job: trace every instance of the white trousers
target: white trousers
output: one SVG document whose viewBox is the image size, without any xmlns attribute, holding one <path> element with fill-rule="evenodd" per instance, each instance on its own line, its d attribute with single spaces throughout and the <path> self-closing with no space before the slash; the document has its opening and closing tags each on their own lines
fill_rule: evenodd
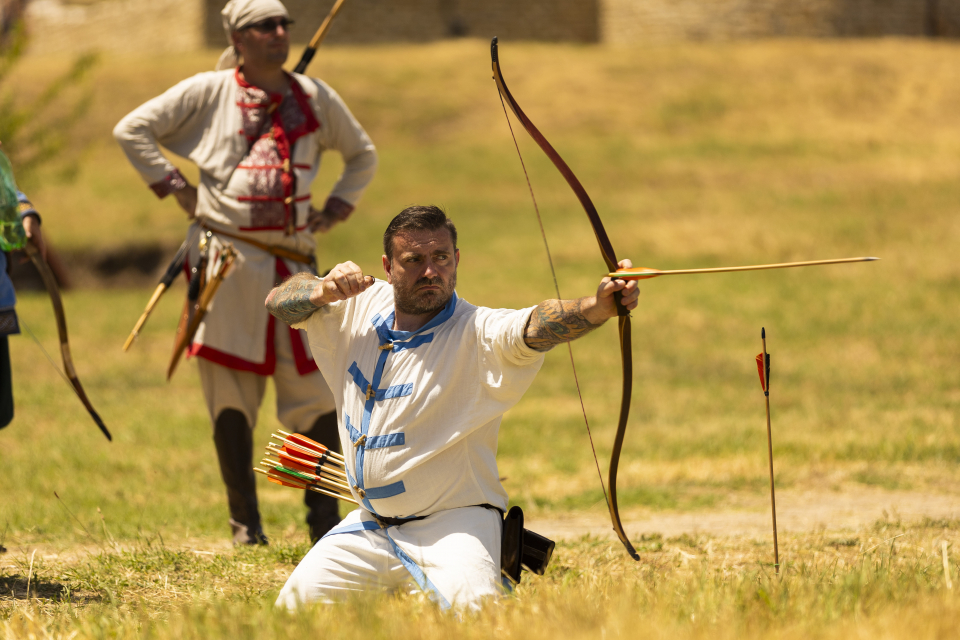
<svg viewBox="0 0 960 640">
<path fill-rule="evenodd" d="M 435 513 L 425 519 L 382 529 L 364 509 L 356 509 L 312 548 L 295 569 L 280 592 L 275 605 L 293 610 L 300 604 L 316 601 L 330 603 L 362 591 L 377 590 L 424 591 L 443 608 L 479 608 L 481 600 L 501 594 L 500 555 L 502 520 L 498 512 L 482 507 L 464 507 Z"/>
<path fill-rule="evenodd" d="M 299 433 L 308 431 L 319 416 L 335 410 L 335 400 L 321 373 L 317 371 L 301 376 L 297 370 L 292 349 L 288 326 L 284 322 L 276 321 L 274 339 L 276 364 L 273 376 L 276 393 L 277 415 L 280 422 L 286 429 Z M 199 374 L 212 425 L 224 409 L 236 409 L 244 414 L 251 428 L 255 427 L 260 406 L 266 389 L 267 377 L 250 372 L 232 369 L 198 357 Z"/>
</svg>

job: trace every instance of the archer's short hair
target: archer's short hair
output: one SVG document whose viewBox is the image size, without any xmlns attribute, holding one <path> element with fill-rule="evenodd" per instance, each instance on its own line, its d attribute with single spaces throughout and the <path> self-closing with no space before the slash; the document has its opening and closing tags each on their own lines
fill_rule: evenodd
<svg viewBox="0 0 960 640">
<path fill-rule="evenodd" d="M 392 243 L 394 236 L 398 233 L 405 231 L 417 231 L 426 230 L 431 231 L 446 227 L 450 234 L 456 251 L 457 246 L 457 230 L 452 220 L 448 218 L 444 210 L 440 207 L 433 205 L 415 205 L 406 208 L 397 215 L 389 224 L 383 235 L 383 248 L 388 260 L 392 261 L 393 248 Z"/>
</svg>

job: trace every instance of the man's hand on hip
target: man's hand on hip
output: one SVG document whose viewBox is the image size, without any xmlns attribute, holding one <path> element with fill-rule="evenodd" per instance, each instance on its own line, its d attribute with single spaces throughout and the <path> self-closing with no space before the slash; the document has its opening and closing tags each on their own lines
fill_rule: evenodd
<svg viewBox="0 0 960 640">
<path fill-rule="evenodd" d="M 307 228 L 312 233 L 327 233 L 339 220 L 334 216 L 325 210 L 320 210 L 316 209 L 311 206 L 309 210 L 307 221 Z"/>
<path fill-rule="evenodd" d="M 187 214 L 189 219 L 194 219 L 196 215 L 196 211 L 198 196 L 196 187 L 187 184 L 184 188 L 174 191 L 173 194 L 179 205 Z"/>
</svg>

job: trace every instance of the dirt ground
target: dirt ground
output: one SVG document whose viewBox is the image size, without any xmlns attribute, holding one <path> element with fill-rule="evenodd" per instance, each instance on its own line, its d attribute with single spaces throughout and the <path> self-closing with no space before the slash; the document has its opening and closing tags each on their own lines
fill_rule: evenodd
<svg viewBox="0 0 960 640">
<path fill-rule="evenodd" d="M 834 536 L 855 532 L 885 518 L 907 523 L 925 519 L 960 519 L 960 495 L 887 490 L 860 487 L 834 491 L 813 490 L 797 491 L 785 490 L 777 492 L 777 514 L 778 530 L 781 535 L 817 532 Z M 770 504 L 768 497 L 738 498 L 733 508 L 678 513 L 660 512 L 620 514 L 630 540 L 640 540 L 643 535 L 660 534 L 667 538 L 703 534 L 713 537 L 767 539 L 771 532 Z M 606 512 L 599 508 L 589 513 L 582 513 L 560 518 L 525 512 L 525 527 L 554 540 L 574 540 L 588 535 L 600 538 L 616 539 Z M 14 545 L 7 543 L 8 553 L 1 555 L 0 568 L 18 558 L 28 557 L 35 549 L 44 559 L 69 563 L 80 557 L 103 550 L 99 546 L 53 543 Z M 177 547 L 201 554 L 226 553 L 232 548 L 226 534 L 222 539 L 188 538 L 168 541 Z M 121 544 L 114 548 L 124 548 L 130 545 Z"/>
<path fill-rule="evenodd" d="M 960 517 L 960 495 L 937 494 L 864 488 L 839 491 L 777 491 L 777 529 L 783 533 L 797 533 L 817 531 L 833 534 L 855 531 L 884 517 L 911 522 L 925 517 L 940 519 Z M 667 537 L 700 533 L 724 537 L 744 536 L 761 538 L 771 534 L 770 502 L 768 497 L 744 500 L 734 508 L 717 511 L 703 511 L 680 513 L 621 514 L 624 529 L 632 539 L 658 532 Z M 526 527 L 555 540 L 575 539 L 585 535 L 614 538 L 614 534 L 607 513 L 599 512 L 562 518 L 539 517 L 535 514 L 526 514 Z"/>
</svg>

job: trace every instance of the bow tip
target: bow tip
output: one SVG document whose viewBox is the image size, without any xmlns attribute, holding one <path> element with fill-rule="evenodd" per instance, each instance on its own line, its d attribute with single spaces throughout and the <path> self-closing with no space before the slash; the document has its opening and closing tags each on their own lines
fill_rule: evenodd
<svg viewBox="0 0 960 640">
<path fill-rule="evenodd" d="M 491 43 L 491 57 L 494 62 L 498 62 L 498 36 L 493 36 Z"/>
<path fill-rule="evenodd" d="M 633 560 L 638 561 L 642 560 L 640 556 L 624 533 L 620 538 L 623 545 L 628 554 Z"/>
<path fill-rule="evenodd" d="M 108 441 L 112 442 L 112 436 L 105 424 L 102 420 L 99 415 L 94 412 L 90 412 L 95 422 L 107 439 Z"/>
</svg>

